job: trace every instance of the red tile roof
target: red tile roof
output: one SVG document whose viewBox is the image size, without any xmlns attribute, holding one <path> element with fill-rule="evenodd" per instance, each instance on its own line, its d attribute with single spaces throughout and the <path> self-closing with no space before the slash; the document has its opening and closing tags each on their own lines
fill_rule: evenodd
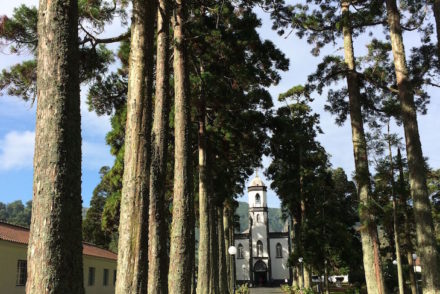
<svg viewBox="0 0 440 294">
<path fill-rule="evenodd" d="M 3 240 L 26 245 L 28 244 L 29 236 L 29 229 L 24 227 L 14 225 L 3 222 L 0 221 L 0 240 Z M 115 253 L 105 249 L 100 248 L 92 244 L 83 241 L 83 254 L 85 255 L 104 258 L 113 260 L 117 260 L 117 256 Z"/>
</svg>

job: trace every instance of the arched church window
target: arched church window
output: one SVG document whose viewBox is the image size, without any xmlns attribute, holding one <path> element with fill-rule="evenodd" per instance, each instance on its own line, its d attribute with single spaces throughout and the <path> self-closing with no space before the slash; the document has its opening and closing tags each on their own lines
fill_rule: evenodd
<svg viewBox="0 0 440 294">
<path fill-rule="evenodd" d="M 255 199 L 255 203 L 257 204 L 260 204 L 261 203 L 260 196 L 257 192 Z"/>
<path fill-rule="evenodd" d="M 259 223 L 260 223 L 260 216 L 258 213 L 256 217 L 256 222 Z"/>
<path fill-rule="evenodd" d="M 244 252 L 243 245 L 241 243 L 238 245 L 238 249 L 237 258 L 240 259 L 244 259 Z"/>
<path fill-rule="evenodd" d="M 261 240 L 260 240 L 258 241 L 257 242 L 257 257 L 262 257 L 263 253 L 263 244 Z"/>
<path fill-rule="evenodd" d="M 277 243 L 276 248 L 276 257 L 278 258 L 282 258 L 282 245 L 279 243 Z"/>
</svg>

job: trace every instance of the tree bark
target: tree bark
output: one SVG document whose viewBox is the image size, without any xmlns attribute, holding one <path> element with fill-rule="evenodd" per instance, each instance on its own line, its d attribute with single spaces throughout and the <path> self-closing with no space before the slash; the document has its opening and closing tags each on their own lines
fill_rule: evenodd
<svg viewBox="0 0 440 294">
<path fill-rule="evenodd" d="M 402 262 L 401 258 L 399 234 L 398 225 L 397 206 L 397 202 L 395 198 L 395 195 L 393 193 L 393 222 L 394 236 L 395 250 L 397 266 L 398 278 L 399 294 L 404 294 L 404 282 L 403 273 Z"/>
<path fill-rule="evenodd" d="M 415 275 L 414 270 L 414 262 L 412 256 L 413 245 L 412 244 L 411 237 L 410 222 L 408 212 L 407 195 L 405 187 L 404 173 L 403 166 L 400 149 L 398 147 L 397 162 L 399 170 L 399 188 L 400 204 L 403 209 L 404 213 L 404 226 L 405 246 L 406 254 L 409 267 L 409 274 L 411 290 L 411 294 L 417 294 L 417 288 Z"/>
<path fill-rule="evenodd" d="M 198 135 L 198 149 L 199 171 L 199 236 L 198 259 L 198 268 L 197 291 L 198 294 L 208 294 L 210 289 L 209 286 L 211 261 L 210 258 L 210 235 L 209 212 L 209 201 L 207 189 L 208 187 L 206 169 L 206 127 L 205 123 L 206 119 L 206 107 L 205 96 L 203 86 L 203 80 L 201 83 L 200 95 L 198 109 L 198 124 L 199 128 Z M 199 70 L 203 73 L 203 67 Z"/>
<path fill-rule="evenodd" d="M 219 258 L 219 294 L 228 294 L 229 292 L 228 288 L 227 275 L 226 253 L 225 242 L 226 240 L 224 232 L 223 221 L 224 218 L 223 213 L 223 208 L 219 207 L 217 210 L 218 221 L 217 222 L 218 227 L 217 232 L 218 230 Z"/>
<path fill-rule="evenodd" d="M 168 240 L 168 225 L 164 216 L 166 213 L 165 200 L 168 144 L 170 100 L 169 93 L 169 60 L 170 56 L 169 48 L 170 42 L 169 38 L 170 26 L 170 5 L 169 0 L 159 0 L 157 19 L 157 46 L 156 69 L 156 89 L 155 98 L 154 121 L 152 131 L 152 153 L 150 177 L 149 232 L 149 256 L 148 293 L 153 294 L 164 294 L 168 293 L 168 281 L 167 283 L 169 259 L 167 246 Z"/>
<path fill-rule="evenodd" d="M 229 254 L 229 247 L 227 248 L 228 252 L 228 255 L 230 259 L 230 273 L 231 271 L 230 280 L 230 292 L 233 292 L 233 290 L 235 282 L 235 273 L 236 275 L 235 266 L 235 254 L 234 256 Z M 234 210 L 230 210 L 230 216 L 229 214 L 230 220 L 229 237 L 231 246 L 235 246 L 235 240 L 234 235 L 235 231 L 234 220 L 234 215 L 235 211 Z"/>
<path fill-rule="evenodd" d="M 414 102 L 414 97 L 409 79 L 401 27 L 400 20 L 400 14 L 397 7 L 396 0 L 386 0 L 387 13 L 392 49 L 393 54 L 397 84 L 405 135 L 411 193 L 414 204 L 414 211 L 418 249 L 418 253 L 423 271 L 423 293 L 428 294 L 440 292 L 439 270 L 438 265 L 439 257 L 437 252 L 431 211 L 431 207 L 426 182 L 426 176 L 425 163 L 422 150 L 418 128 L 416 108 Z"/>
<path fill-rule="evenodd" d="M 303 267 L 304 273 L 304 288 L 309 289 L 311 289 L 312 285 L 312 277 L 311 270 L 309 265 L 304 264 L 304 269 Z"/>
<path fill-rule="evenodd" d="M 360 220 L 362 227 L 360 231 L 363 255 L 363 260 L 368 293 L 372 293 L 385 294 L 385 289 L 379 253 L 379 245 L 376 225 L 373 217 L 369 211 L 370 193 L 370 189 L 368 160 L 362 114 L 360 91 L 358 77 L 356 70 L 351 28 L 351 23 L 349 11 L 350 1 L 346 0 L 342 0 L 343 32 L 345 62 L 349 71 L 347 75 L 347 83 L 349 95 L 349 104 L 352 132 L 353 149 L 354 153 L 357 188 L 360 202 Z"/>
<path fill-rule="evenodd" d="M 433 10 L 436 24 L 437 42 L 437 51 L 438 57 L 440 60 L 440 0 L 433 0 Z"/>
<path fill-rule="evenodd" d="M 232 278 L 231 259 L 228 250 L 231 245 L 230 230 L 230 208 L 225 205 L 224 204 L 223 213 L 223 221 L 225 240 L 225 248 L 224 252 L 226 261 L 227 279 L 227 286 L 228 292 L 231 288 L 232 284 L 231 282 Z"/>
<path fill-rule="evenodd" d="M 147 293 L 148 271 L 148 220 L 149 186 L 151 136 L 151 120 L 154 31 L 154 26 L 156 7 L 154 0 L 134 0 L 132 16 L 127 105 L 127 117 L 125 139 L 124 169 L 119 230 L 118 255 L 118 267 L 115 293 L 119 294 L 136 293 Z"/>
<path fill-rule="evenodd" d="M 209 217 L 210 215 L 209 224 L 210 228 L 209 229 L 210 234 L 209 243 L 209 256 L 210 264 L 209 293 L 212 294 L 219 294 L 219 265 L 218 252 L 219 248 L 218 244 L 217 223 L 217 210 L 214 201 L 213 196 L 214 194 L 212 190 L 212 181 L 211 183 L 210 188 L 211 200 L 210 198 Z"/>
<path fill-rule="evenodd" d="M 169 294 L 183 294 L 190 293 L 192 275 L 188 268 L 192 268 L 194 260 L 194 202 L 192 192 L 191 184 L 193 180 L 191 166 L 190 118 L 190 104 L 189 81 L 187 64 L 186 41 L 184 25 L 187 21 L 186 14 L 185 0 L 176 0 L 175 4 L 174 27 L 174 76 L 175 98 L 175 150 L 174 183 L 173 212 L 171 231 L 170 265 L 168 279 Z"/>
<path fill-rule="evenodd" d="M 78 59 L 78 2 L 74 0 L 40 0 L 38 14 L 38 25 L 37 106 L 34 164 L 32 215 L 27 260 L 27 278 L 26 292 L 38 294 L 43 293 L 84 293 L 83 278 L 81 216 L 82 212 L 81 187 L 81 134 L 79 74 Z"/>
<path fill-rule="evenodd" d="M 301 218 L 297 215 L 292 215 L 291 218 L 292 218 L 293 228 L 292 232 L 293 236 L 292 237 L 292 241 L 293 247 L 292 254 L 298 256 L 300 247 L 300 233 L 301 227 L 300 229 Z M 301 269 L 301 265 L 297 265 L 293 267 L 293 275 L 292 286 L 294 287 L 303 288 L 301 274 L 302 276 Z"/>
</svg>

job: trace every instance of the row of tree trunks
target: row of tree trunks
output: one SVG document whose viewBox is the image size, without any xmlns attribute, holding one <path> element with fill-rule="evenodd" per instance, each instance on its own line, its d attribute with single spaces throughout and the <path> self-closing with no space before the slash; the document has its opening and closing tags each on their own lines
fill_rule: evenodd
<svg viewBox="0 0 440 294">
<path fill-rule="evenodd" d="M 169 48 L 170 42 L 169 38 L 170 28 L 170 5 L 169 0 L 159 0 L 157 19 L 157 45 L 156 68 L 156 89 L 155 98 L 154 119 L 152 131 L 152 153 L 150 179 L 149 231 L 149 249 L 148 260 L 149 264 L 148 283 L 148 293 L 153 294 L 163 294 L 168 293 L 168 281 L 167 283 L 169 261 L 167 244 L 168 242 L 168 227 L 165 216 L 166 215 L 165 206 L 166 181 L 169 122 L 170 101 L 169 88 L 169 59 L 170 55 Z"/>
<path fill-rule="evenodd" d="M 423 294 L 440 293 L 440 287 L 438 261 L 438 254 L 436 247 L 431 209 L 426 182 L 426 172 L 418 128 L 417 115 L 415 106 L 413 93 L 406 63 L 406 59 L 402 35 L 402 29 L 400 21 L 400 13 L 397 7 L 396 0 L 386 0 L 386 5 L 395 70 L 401 108 L 401 112 L 404 129 L 409 170 L 409 176 L 411 192 L 413 203 L 416 228 L 418 255 L 419 255 L 424 274 L 422 275 L 423 281 Z"/>
<path fill-rule="evenodd" d="M 81 132 L 78 51 L 78 0 L 40 0 L 38 12 L 38 48 L 37 101 L 32 214 L 28 252 L 26 293 L 71 293 L 80 294 L 84 293 L 83 280 L 81 217 L 82 204 L 81 197 Z"/>
<path fill-rule="evenodd" d="M 154 28 L 156 5 L 154 0 L 133 0 L 129 70 L 127 105 L 127 116 L 125 141 L 124 169 L 119 230 L 118 257 L 118 267 L 115 293 L 147 293 L 148 271 L 148 220 L 149 186 L 150 165 L 152 102 Z"/>
<path fill-rule="evenodd" d="M 349 9 L 351 2 L 347 0 L 342 0 L 343 33 L 345 62 L 349 71 L 347 75 L 347 82 L 349 97 L 349 104 L 352 132 L 353 147 L 355 162 L 356 179 L 359 201 L 360 199 L 360 214 L 361 230 L 360 230 L 362 246 L 365 275 L 368 293 L 372 293 L 385 294 L 385 289 L 380 259 L 378 238 L 376 225 L 369 211 L 370 197 L 370 186 L 368 160 L 361 105 L 360 91 L 358 77 L 356 70 L 351 28 L 351 23 Z"/>
<path fill-rule="evenodd" d="M 174 81 L 175 103 L 175 150 L 173 210 L 171 229 L 170 261 L 168 280 L 168 291 L 172 294 L 186 294 L 191 292 L 192 282 L 193 277 L 192 272 L 194 262 L 194 220 L 195 216 L 194 209 L 194 202 L 191 184 L 193 180 L 191 164 L 190 119 L 190 95 L 189 80 L 187 64 L 187 46 L 186 34 L 184 26 L 187 21 L 186 4 L 186 0 L 177 0 L 175 3 L 175 13 L 173 18 L 174 44 Z"/>
</svg>

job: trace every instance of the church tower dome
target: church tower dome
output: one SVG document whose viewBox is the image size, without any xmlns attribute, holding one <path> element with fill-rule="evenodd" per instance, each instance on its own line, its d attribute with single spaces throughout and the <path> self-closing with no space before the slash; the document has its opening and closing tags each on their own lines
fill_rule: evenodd
<svg viewBox="0 0 440 294">
<path fill-rule="evenodd" d="M 249 206 L 250 210 L 253 210 L 253 208 L 260 208 L 267 207 L 267 194 L 266 196 L 267 187 L 259 176 L 257 171 L 255 176 L 249 184 L 248 188 L 248 192 Z"/>
<path fill-rule="evenodd" d="M 250 182 L 249 187 L 249 188 L 252 187 L 266 187 L 264 183 L 258 175 L 258 173 L 255 178 Z"/>
</svg>

